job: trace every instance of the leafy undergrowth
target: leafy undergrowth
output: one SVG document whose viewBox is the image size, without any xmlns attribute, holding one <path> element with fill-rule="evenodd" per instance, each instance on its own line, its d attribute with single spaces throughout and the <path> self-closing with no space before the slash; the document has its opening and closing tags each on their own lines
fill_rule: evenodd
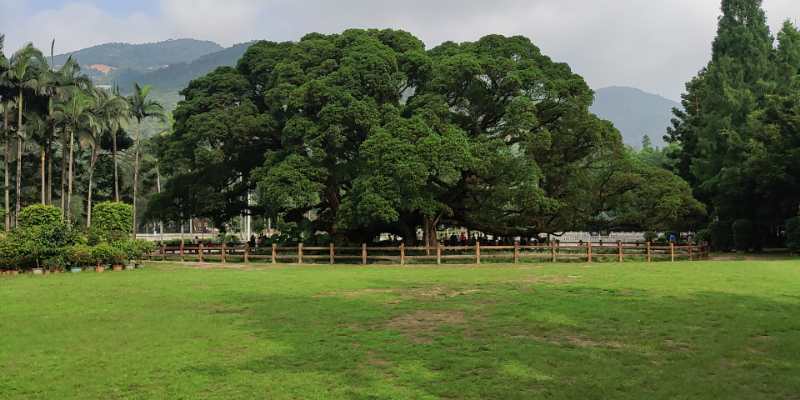
<svg viewBox="0 0 800 400">
<path fill-rule="evenodd" d="M 164 264 L 132 272 L 0 278 L 0 399 L 176 398 L 197 399 L 319 399 L 330 398 L 375 399 L 552 399 L 795 398 L 800 391 L 800 264 L 794 261 L 694 262 L 690 263 L 565 265 L 409 267 L 303 267 L 193 268 Z"/>
</svg>

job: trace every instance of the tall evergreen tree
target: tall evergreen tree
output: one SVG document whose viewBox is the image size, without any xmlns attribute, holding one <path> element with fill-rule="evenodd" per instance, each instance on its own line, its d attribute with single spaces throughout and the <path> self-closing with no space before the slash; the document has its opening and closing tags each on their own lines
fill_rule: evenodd
<svg viewBox="0 0 800 400">
<path fill-rule="evenodd" d="M 696 195 L 710 205 L 715 217 L 728 224 L 737 219 L 757 220 L 760 200 L 755 190 L 756 177 L 748 174 L 744 166 L 754 134 L 749 122 L 749 116 L 763 107 L 765 97 L 774 87 L 773 41 L 760 0 L 722 0 L 722 15 L 719 19 L 717 36 L 713 44 L 711 61 L 687 86 L 687 91 L 683 96 L 683 110 L 677 110 L 667 139 L 681 145 L 682 150 L 678 154 L 678 172 L 693 184 Z M 754 220 L 754 230 L 763 231 L 764 225 Z"/>
</svg>

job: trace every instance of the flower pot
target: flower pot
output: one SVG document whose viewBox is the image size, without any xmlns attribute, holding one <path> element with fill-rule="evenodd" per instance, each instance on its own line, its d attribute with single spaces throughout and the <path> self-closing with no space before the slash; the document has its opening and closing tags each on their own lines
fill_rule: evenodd
<svg viewBox="0 0 800 400">
<path fill-rule="evenodd" d="M 74 267 L 70 269 L 71 274 L 72 273 L 78 273 L 82 272 L 82 268 L 76 267 Z"/>
<path fill-rule="evenodd" d="M 40 268 L 34 268 L 32 271 L 33 275 L 44 275 L 45 272 L 44 269 Z"/>
<path fill-rule="evenodd" d="M 93 269 L 98 273 L 101 273 L 105 271 L 105 267 L 101 266 L 97 266 Z"/>
<path fill-rule="evenodd" d="M 114 264 L 112 267 L 113 271 L 117 272 L 119 271 L 123 271 L 124 267 L 123 265 L 119 264 Z"/>
</svg>

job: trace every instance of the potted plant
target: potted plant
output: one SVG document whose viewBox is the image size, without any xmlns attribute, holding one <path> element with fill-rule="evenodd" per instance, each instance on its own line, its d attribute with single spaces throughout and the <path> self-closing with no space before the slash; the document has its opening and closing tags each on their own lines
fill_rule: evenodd
<svg viewBox="0 0 800 400">
<path fill-rule="evenodd" d="M 109 254 L 109 260 L 112 265 L 113 271 L 122 271 L 124 268 L 124 266 L 128 259 L 128 254 L 125 249 L 123 243 L 118 243 L 111 247 L 111 251 Z"/>
<path fill-rule="evenodd" d="M 43 261 L 42 266 L 50 273 L 57 273 L 62 271 L 66 262 L 65 263 L 65 259 L 62 255 L 53 256 L 48 258 Z"/>
<path fill-rule="evenodd" d="M 107 265 L 111 263 L 112 259 L 113 247 L 106 243 L 102 243 L 97 245 L 92 248 L 92 259 L 95 266 L 95 272 L 99 273 L 104 272 Z"/>
<path fill-rule="evenodd" d="M 67 261 L 70 266 L 70 272 L 74 273 L 78 273 L 82 272 L 83 268 L 90 267 L 97 264 L 93 256 L 92 247 L 85 245 L 75 245 L 68 248 L 66 252 Z"/>
</svg>

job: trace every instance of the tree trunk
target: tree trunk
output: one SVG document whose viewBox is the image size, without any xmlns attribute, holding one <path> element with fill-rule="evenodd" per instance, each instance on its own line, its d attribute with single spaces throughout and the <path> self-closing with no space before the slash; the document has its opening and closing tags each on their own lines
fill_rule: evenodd
<svg viewBox="0 0 800 400">
<path fill-rule="evenodd" d="M 68 150 L 67 141 L 67 129 L 66 127 L 62 134 L 62 158 L 61 163 L 60 200 L 62 212 L 62 218 L 66 218 L 66 185 L 67 181 L 66 177 L 67 171 L 67 161 L 68 157 L 67 154 Z"/>
<path fill-rule="evenodd" d="M 47 161 L 47 196 L 47 204 L 52 204 L 53 184 L 53 151 L 52 147 L 53 139 L 56 136 L 54 131 L 54 135 L 48 138 L 46 155 Z"/>
<path fill-rule="evenodd" d="M 42 145 L 40 151 L 40 158 L 41 192 L 41 202 L 44 206 L 46 203 L 46 154 L 45 145 Z"/>
<path fill-rule="evenodd" d="M 23 127 L 23 119 L 24 98 L 22 89 L 19 90 L 18 115 L 17 146 L 17 165 L 16 188 L 15 226 L 18 222 L 18 218 L 21 208 L 21 191 L 22 169 L 22 149 Z"/>
<path fill-rule="evenodd" d="M 157 166 L 156 168 L 156 173 L 157 193 L 159 194 L 161 193 L 160 172 L 159 168 Z M 162 242 L 163 240 L 163 221 L 159 220 L 159 231 L 161 238 Z"/>
<path fill-rule="evenodd" d="M 66 220 L 68 223 L 71 222 L 71 202 L 73 183 L 73 176 L 74 172 L 73 170 L 74 158 L 73 153 L 74 155 L 74 130 L 70 128 L 69 135 L 69 147 L 68 170 L 67 178 L 68 184 L 65 205 L 65 210 Z"/>
<path fill-rule="evenodd" d="M 118 171 L 117 152 L 117 136 L 116 132 L 112 132 L 112 154 L 114 173 L 114 194 L 115 202 L 120 202 L 119 185 Z"/>
<path fill-rule="evenodd" d="M 428 216 L 424 216 L 423 238 L 424 244 L 425 242 L 426 255 L 431 255 L 431 248 L 435 248 L 437 244 L 436 228 L 438 224 L 440 217 L 433 218 Z"/>
<path fill-rule="evenodd" d="M 100 144 L 96 144 L 96 145 L 92 147 L 92 151 L 90 163 L 90 168 L 88 178 L 87 208 L 87 228 L 91 228 L 92 208 L 92 196 L 93 180 L 93 176 L 97 159 L 97 153 L 96 146 Z"/>
<path fill-rule="evenodd" d="M 133 207 L 132 211 L 133 217 L 133 239 L 136 240 L 137 226 L 137 201 L 139 178 L 139 169 L 140 147 L 140 139 L 141 121 L 137 120 L 135 135 L 135 155 L 134 168 L 133 191 Z"/>
<path fill-rule="evenodd" d="M 4 204 L 5 210 L 5 231 L 8 232 L 11 228 L 10 196 L 10 170 L 9 172 L 10 165 L 9 161 L 11 156 L 10 143 L 9 118 L 9 114 L 7 109 L 5 109 L 4 114 L 5 147 L 4 168 L 4 188 L 5 200 Z"/>
</svg>

